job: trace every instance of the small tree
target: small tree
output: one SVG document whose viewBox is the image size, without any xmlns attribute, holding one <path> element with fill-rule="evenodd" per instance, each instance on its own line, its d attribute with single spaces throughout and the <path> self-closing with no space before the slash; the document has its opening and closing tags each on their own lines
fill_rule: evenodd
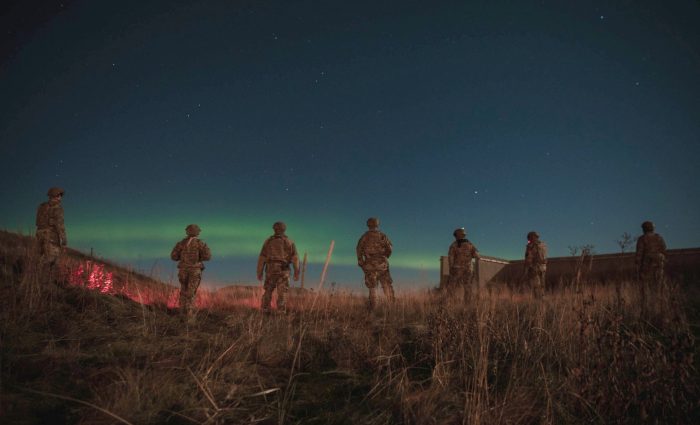
<svg viewBox="0 0 700 425">
<path fill-rule="evenodd" d="M 621 253 L 625 253 L 627 249 L 631 247 L 634 242 L 635 238 L 629 233 L 628 232 L 624 232 L 616 242 L 620 248 L 621 249 Z"/>
</svg>

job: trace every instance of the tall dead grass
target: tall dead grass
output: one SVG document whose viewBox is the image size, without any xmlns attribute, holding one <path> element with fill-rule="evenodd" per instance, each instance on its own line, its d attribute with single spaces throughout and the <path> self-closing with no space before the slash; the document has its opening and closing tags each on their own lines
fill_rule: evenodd
<svg viewBox="0 0 700 425">
<path fill-rule="evenodd" d="M 288 303 L 290 314 L 267 317 L 259 313 L 259 290 L 202 292 L 196 324 L 188 326 L 168 304 L 172 292 L 164 289 L 158 299 L 157 286 L 139 285 L 138 276 L 115 273 L 115 286 L 130 288 L 152 302 L 142 303 L 117 292 L 109 295 L 79 287 L 53 285 L 33 267 L 32 244 L 7 246 L 3 244 L 0 325 L 1 352 L 0 415 L 11 422 L 46 423 L 48 417 L 66 423 L 98 423 L 429 424 L 694 423 L 698 418 L 698 381 L 693 326 L 686 313 L 697 306 L 697 293 L 672 285 L 658 292 L 655 303 L 642 314 L 637 287 L 630 281 L 606 286 L 590 283 L 550 293 L 540 302 L 504 286 L 476 292 L 471 305 L 462 305 L 460 296 L 446 300 L 424 292 L 403 293 L 397 300 L 368 313 L 364 296 L 344 292 L 293 293 Z"/>
</svg>

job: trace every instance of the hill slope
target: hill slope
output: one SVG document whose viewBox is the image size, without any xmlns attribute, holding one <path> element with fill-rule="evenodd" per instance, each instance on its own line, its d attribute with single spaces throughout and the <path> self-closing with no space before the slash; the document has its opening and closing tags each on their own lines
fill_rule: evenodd
<svg viewBox="0 0 700 425">
<path fill-rule="evenodd" d="M 362 424 L 513 423 L 698 423 L 698 394 L 697 348 L 687 316 L 688 300 L 698 296 L 673 284 L 658 296 L 658 303 L 644 316 L 637 305 L 638 291 L 627 282 L 621 282 L 622 292 L 603 286 L 589 286 L 581 293 L 564 290 L 548 294 L 544 302 L 535 302 L 529 295 L 502 290 L 478 292 L 470 305 L 425 294 L 404 295 L 395 303 L 367 313 L 363 298 L 345 294 L 298 294 L 290 299 L 291 315 L 264 316 L 250 303 L 228 290 L 213 295 L 198 312 L 196 323 L 187 326 L 168 303 L 176 288 L 69 250 L 59 284 L 51 283 L 37 272 L 32 238 L 2 232 L 0 241 L 0 422 L 4 423 L 247 423 Z"/>
</svg>

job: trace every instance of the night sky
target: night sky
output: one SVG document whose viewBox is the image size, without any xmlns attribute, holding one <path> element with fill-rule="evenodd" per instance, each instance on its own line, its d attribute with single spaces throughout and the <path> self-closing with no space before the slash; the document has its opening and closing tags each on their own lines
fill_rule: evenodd
<svg viewBox="0 0 700 425">
<path fill-rule="evenodd" d="M 64 203 L 69 245 L 172 280 L 174 265 L 168 254 L 188 223 L 198 223 L 215 257 L 204 273 L 205 284 L 255 281 L 256 257 L 275 220 L 283 220 L 300 253 L 310 256 L 309 283 L 316 282 L 331 239 L 337 242 L 328 280 L 357 289 L 363 286 L 353 250 L 369 216 L 377 216 L 395 246 L 391 262 L 397 289 L 437 283 L 439 255 L 446 255 L 454 229 L 461 226 L 482 254 L 516 260 L 523 256 L 526 232 L 537 229 L 553 257 L 569 255 L 569 246 L 592 244 L 596 253 L 619 252 L 616 241 L 624 231 L 638 236 L 642 220 L 653 220 L 671 248 L 700 247 L 700 2 L 696 1 L 454 1 L 165 1 L 141 2 L 74 1 L 34 2 L 1 7 L 3 36 L 0 63 L 0 227 L 29 234 L 34 231 L 35 210 L 51 185 L 66 188 Z"/>
</svg>

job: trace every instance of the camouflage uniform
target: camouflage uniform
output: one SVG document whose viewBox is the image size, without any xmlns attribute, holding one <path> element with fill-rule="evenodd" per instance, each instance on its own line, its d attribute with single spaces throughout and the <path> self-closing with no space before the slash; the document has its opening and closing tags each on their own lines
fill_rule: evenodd
<svg viewBox="0 0 700 425">
<path fill-rule="evenodd" d="M 49 201 L 40 204 L 37 210 L 36 219 L 36 236 L 40 254 L 40 267 L 43 272 L 53 273 L 56 265 L 63 249 L 67 244 L 66 233 L 64 223 L 64 213 L 61 203 L 61 198 L 64 193 L 63 189 L 54 187 L 48 190 Z"/>
<path fill-rule="evenodd" d="M 358 261 L 358 265 L 362 268 L 365 276 L 365 284 L 369 290 L 369 295 L 368 304 L 370 308 L 375 308 L 377 296 L 376 291 L 378 282 L 381 284 L 384 295 L 390 301 L 394 301 L 394 291 L 392 285 L 393 281 L 390 274 L 388 259 L 392 253 L 392 243 L 386 235 L 378 230 L 379 221 L 375 218 L 370 218 L 367 223 L 369 228 L 360 238 L 356 247 L 356 252 Z"/>
<path fill-rule="evenodd" d="M 651 295 L 650 290 L 657 290 L 664 285 L 664 270 L 666 255 L 666 245 L 664 239 L 658 234 L 654 232 L 654 227 L 653 223 L 647 221 L 642 224 L 644 234 L 638 238 L 636 248 L 636 257 L 635 262 L 637 269 L 640 282 L 640 286 L 643 308 L 646 308 L 646 301 L 647 296 Z"/>
<path fill-rule="evenodd" d="M 299 272 L 299 263 L 297 251 L 294 242 L 285 235 L 286 225 L 281 222 L 276 222 L 273 226 L 275 234 L 269 237 L 264 243 L 259 256 L 257 267 L 257 274 L 258 280 L 262 280 L 264 271 L 265 276 L 264 287 L 264 293 L 262 299 L 262 311 L 266 313 L 270 313 L 272 296 L 273 291 L 277 288 L 277 306 L 280 311 L 286 311 L 286 298 L 289 287 L 290 273 L 290 265 L 294 266 L 294 281 L 298 280 Z"/>
<path fill-rule="evenodd" d="M 191 319 L 193 315 L 193 308 L 196 292 L 201 282 L 202 272 L 204 268 L 203 261 L 209 261 L 211 258 L 211 253 L 209 247 L 197 237 L 201 231 L 197 225 L 188 225 L 186 231 L 188 236 L 176 244 L 171 253 L 171 259 L 178 262 L 178 278 L 181 285 L 180 294 L 180 307 L 181 311 L 186 317 Z"/>
<path fill-rule="evenodd" d="M 536 299 L 540 299 L 544 296 L 547 256 L 547 247 L 545 243 L 539 240 L 539 235 L 535 232 L 531 232 L 527 234 L 528 243 L 526 247 L 524 264 L 527 278 L 530 286 Z"/>
<path fill-rule="evenodd" d="M 463 287 L 463 295 L 464 303 L 469 303 L 471 296 L 471 284 L 473 276 L 473 264 L 472 260 L 479 258 L 478 250 L 470 241 L 465 238 L 466 233 L 462 227 L 452 232 L 456 239 L 450 246 L 448 251 L 449 271 L 449 277 L 447 283 L 447 295 L 453 295 L 459 287 Z"/>
</svg>

